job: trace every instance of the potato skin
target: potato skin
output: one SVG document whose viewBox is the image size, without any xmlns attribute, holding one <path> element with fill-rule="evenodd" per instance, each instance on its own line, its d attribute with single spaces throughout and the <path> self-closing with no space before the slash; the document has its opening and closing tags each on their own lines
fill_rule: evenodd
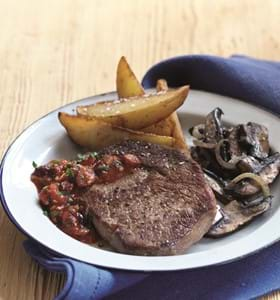
<svg viewBox="0 0 280 300">
<path fill-rule="evenodd" d="M 127 98 L 135 96 L 140 96 L 144 94 L 144 90 L 140 83 L 137 79 L 131 68 L 128 63 L 125 57 L 121 57 L 118 65 L 117 72 L 117 78 L 116 80 L 117 90 L 119 98 Z M 181 126 L 181 125 L 176 112 L 173 112 L 170 116 L 163 120 L 149 126 L 143 129 L 144 132 L 167 136 L 171 136 L 176 139 L 176 143 L 175 147 L 181 149 L 187 153 L 189 152 Z M 156 90 L 159 92 L 168 90 L 168 85 L 166 79 L 158 79 L 157 81 Z"/>
<path fill-rule="evenodd" d="M 176 139 L 176 143 L 174 147 L 182 150 L 186 153 L 189 154 L 189 150 L 185 141 L 184 133 L 183 132 L 178 116 L 176 112 L 173 112 L 170 116 L 163 120 L 157 123 L 143 129 L 142 130 L 143 132 L 152 133 L 160 135 L 169 136 L 173 137 Z M 158 92 L 163 91 L 167 91 L 168 87 L 167 83 L 165 79 L 158 79 L 157 82 L 156 89 Z"/>
<path fill-rule="evenodd" d="M 110 124 L 97 119 L 87 118 L 83 116 L 71 115 L 63 112 L 59 112 L 58 115 L 59 120 L 66 130 L 71 139 L 77 144 L 86 148 L 90 150 L 97 150 L 101 149 L 106 146 L 120 142 L 127 139 L 136 140 L 140 140 L 152 143 L 158 144 L 169 147 L 174 147 L 176 141 L 174 138 L 166 136 L 162 136 L 136 131 L 114 126 Z"/>
<path fill-rule="evenodd" d="M 141 129 L 156 123 L 164 119 L 174 112 L 179 107 L 184 103 L 189 91 L 189 86 L 182 86 L 180 88 L 160 93 L 135 97 L 124 100 L 100 102 L 92 105 L 77 107 L 77 114 L 96 118 L 113 125 L 125 128 L 137 130 Z"/>
<path fill-rule="evenodd" d="M 130 67 L 125 57 L 123 56 L 122 56 L 118 64 L 117 71 L 116 83 L 117 91 L 119 98 L 127 98 L 131 97 L 144 95 L 144 93 L 145 93 L 143 88 L 137 79 L 134 73 Z"/>
</svg>

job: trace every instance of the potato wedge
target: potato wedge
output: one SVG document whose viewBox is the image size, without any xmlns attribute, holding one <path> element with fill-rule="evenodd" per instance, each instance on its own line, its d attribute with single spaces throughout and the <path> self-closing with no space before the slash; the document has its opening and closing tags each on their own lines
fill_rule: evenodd
<svg viewBox="0 0 280 300">
<path fill-rule="evenodd" d="M 152 133 L 167 136 L 172 136 L 173 131 L 173 127 L 172 122 L 171 123 L 168 116 L 167 118 L 162 120 L 157 123 L 151 125 L 147 127 L 142 129 L 143 132 Z M 167 81 L 164 79 L 158 79 L 157 81 L 156 88 L 157 92 L 167 91 L 168 89 Z"/>
<path fill-rule="evenodd" d="M 187 96 L 189 90 L 189 86 L 185 86 L 166 92 L 125 99 L 102 102 L 91 105 L 77 107 L 77 114 L 96 118 L 113 125 L 136 130 L 143 128 L 158 122 L 167 117 L 179 107 L 183 104 Z"/>
<path fill-rule="evenodd" d="M 174 137 L 176 141 L 175 148 L 181 149 L 182 150 L 186 152 L 188 152 L 188 148 L 186 144 L 184 135 L 182 130 L 181 125 L 176 112 L 173 112 L 170 116 L 163 120 L 157 123 L 143 129 L 142 130 L 143 132 L 156 134 L 161 135 Z M 158 92 L 162 91 L 166 91 L 168 90 L 168 86 L 166 80 L 162 79 L 158 79 L 157 82 L 156 88 Z"/>
<path fill-rule="evenodd" d="M 174 112 L 167 118 L 155 124 L 140 130 L 146 133 L 150 133 L 158 135 L 169 136 L 175 138 L 176 142 L 174 146 L 179 149 L 186 150 L 188 149 L 187 144 L 186 146 L 184 135 L 178 118 L 177 113 Z"/>
<path fill-rule="evenodd" d="M 148 133 L 150 133 L 167 136 L 172 136 L 174 124 L 173 123 L 170 119 L 170 117 L 167 118 L 150 126 L 141 129 L 141 131 Z"/>
<path fill-rule="evenodd" d="M 142 86 L 137 79 L 124 56 L 122 56 L 118 64 L 117 71 L 116 85 L 119 98 L 125 98 L 144 95 L 144 90 Z"/>
<path fill-rule="evenodd" d="M 171 115 L 168 119 L 169 123 L 171 123 L 172 131 L 171 137 L 175 138 L 175 142 L 176 140 L 174 147 L 185 151 L 186 153 L 190 151 L 189 150 L 185 140 L 185 138 L 178 116 L 176 112 L 175 112 L 171 114 Z"/>
<path fill-rule="evenodd" d="M 100 120 L 91 118 L 87 118 L 83 116 L 70 115 L 66 113 L 60 112 L 58 115 L 59 120 L 66 130 L 71 139 L 77 144 L 81 146 L 85 147 L 91 150 L 97 150 L 109 145 L 114 144 L 126 139 L 139 140 L 159 144 L 164 146 L 173 147 L 176 142 L 174 138 L 170 137 L 151 134 L 131 130 L 113 126 L 109 123 L 104 122 Z"/>
</svg>

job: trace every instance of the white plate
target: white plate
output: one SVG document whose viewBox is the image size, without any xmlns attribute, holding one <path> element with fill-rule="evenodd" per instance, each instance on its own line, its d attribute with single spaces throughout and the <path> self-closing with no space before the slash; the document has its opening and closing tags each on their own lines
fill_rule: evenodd
<svg viewBox="0 0 280 300">
<path fill-rule="evenodd" d="M 58 123 L 57 110 L 36 121 L 29 127 L 15 140 L 6 153 L 1 165 L 1 196 L 3 205 L 10 218 L 18 228 L 31 237 L 47 247 L 61 254 L 89 263 L 105 267 L 131 270 L 154 271 L 162 271 L 197 268 L 231 261 L 252 253 L 277 241 L 280 237 L 280 191 L 279 178 L 274 184 L 272 190 L 274 198 L 271 210 L 258 218 L 248 226 L 237 232 L 227 237 L 215 240 L 203 239 L 198 243 L 190 248 L 185 255 L 161 257 L 150 257 L 127 255 L 104 250 L 79 242 L 60 231 L 48 218 L 44 216 L 37 200 L 37 192 L 30 180 L 30 175 L 33 171 L 32 160 L 41 165 L 52 159 L 67 158 L 74 158 L 79 149 L 68 138 L 63 127 Z M 223 119 L 227 122 L 233 124 L 244 123 L 248 121 L 258 122 L 268 127 L 270 135 L 271 144 L 274 150 L 280 150 L 280 141 L 279 136 L 280 122 L 278 117 L 258 108 L 237 100 L 200 91 L 191 91 L 189 98 L 179 111 L 179 116 L 186 135 L 189 127 L 202 121 L 207 113 L 217 106 L 221 107 L 225 114 Z M 105 100 L 115 98 L 115 94 L 111 93 L 82 100 L 60 108 L 59 110 L 71 113 L 76 104 L 88 104 L 94 100 Z"/>
</svg>

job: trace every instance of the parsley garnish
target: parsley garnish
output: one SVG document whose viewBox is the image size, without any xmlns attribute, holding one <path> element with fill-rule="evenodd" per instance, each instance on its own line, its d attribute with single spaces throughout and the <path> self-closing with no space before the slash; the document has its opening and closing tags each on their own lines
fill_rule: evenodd
<svg viewBox="0 0 280 300">
<path fill-rule="evenodd" d="M 74 177 L 74 173 L 72 169 L 71 168 L 67 168 L 65 172 L 67 176 L 67 177 L 72 178 Z"/>
<path fill-rule="evenodd" d="M 95 152 L 91 152 L 84 154 L 79 154 L 77 155 L 78 161 L 81 161 L 85 160 L 89 157 L 97 158 L 98 157 L 98 153 L 94 151 Z"/>
<path fill-rule="evenodd" d="M 59 211 L 53 210 L 55 211 L 51 211 L 50 214 L 52 218 L 56 217 L 61 213 Z"/>
<path fill-rule="evenodd" d="M 38 167 L 37 163 L 34 161 L 33 160 L 32 165 L 35 169 L 36 168 Z"/>
<path fill-rule="evenodd" d="M 47 210 L 43 210 L 43 214 L 46 216 L 48 216 L 48 211 Z"/>
<path fill-rule="evenodd" d="M 97 168 L 97 170 L 102 171 L 108 171 L 109 170 L 109 166 L 105 165 L 99 165 Z"/>
<path fill-rule="evenodd" d="M 81 154 L 78 154 L 77 157 L 79 161 L 81 161 L 85 159 L 85 155 Z"/>
<path fill-rule="evenodd" d="M 68 203 L 73 203 L 74 201 L 75 200 L 71 197 L 68 198 Z"/>
<path fill-rule="evenodd" d="M 91 152 L 89 155 L 95 158 L 99 155 L 98 154 L 97 152 Z"/>
</svg>

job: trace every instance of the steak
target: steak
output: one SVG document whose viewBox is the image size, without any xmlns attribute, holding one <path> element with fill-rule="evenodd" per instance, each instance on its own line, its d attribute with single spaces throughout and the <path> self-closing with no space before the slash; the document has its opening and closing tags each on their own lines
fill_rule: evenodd
<svg viewBox="0 0 280 300">
<path fill-rule="evenodd" d="M 167 148 L 154 144 L 144 142 L 128 140 L 120 144 L 110 146 L 102 150 L 100 154 L 111 154 L 115 155 L 134 154 L 141 160 L 141 166 L 132 170 L 129 174 L 113 182 L 94 184 L 82 197 L 88 207 L 89 215 L 97 231 L 113 248 L 120 252 L 139 255 L 168 255 L 183 254 L 187 248 L 202 238 L 211 226 L 216 214 L 216 202 L 214 194 L 206 182 L 201 167 L 193 160 L 178 150 Z"/>
</svg>

